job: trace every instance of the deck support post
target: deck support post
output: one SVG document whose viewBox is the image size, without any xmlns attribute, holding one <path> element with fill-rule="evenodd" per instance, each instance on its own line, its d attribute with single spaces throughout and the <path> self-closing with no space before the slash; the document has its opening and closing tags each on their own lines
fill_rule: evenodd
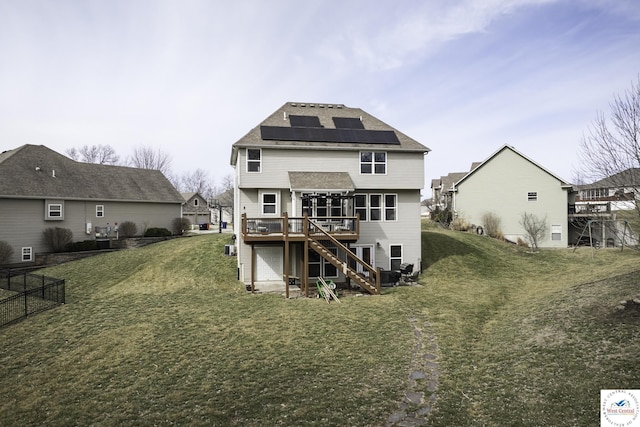
<svg viewBox="0 0 640 427">
<path fill-rule="evenodd" d="M 251 275 L 250 273 L 251 279 L 251 294 L 255 293 L 255 263 L 256 265 L 255 259 L 256 255 L 255 254 L 255 246 L 253 243 L 251 246 L 251 268 L 250 266 Z"/>
</svg>

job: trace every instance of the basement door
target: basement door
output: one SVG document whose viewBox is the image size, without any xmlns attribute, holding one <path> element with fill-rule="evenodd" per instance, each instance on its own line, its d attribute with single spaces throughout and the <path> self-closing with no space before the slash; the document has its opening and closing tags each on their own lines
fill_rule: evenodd
<svg viewBox="0 0 640 427">
<path fill-rule="evenodd" d="M 362 260 L 372 266 L 374 266 L 374 262 L 373 255 L 374 252 L 373 245 L 352 245 L 350 248 L 353 253 Z M 367 271 L 366 273 L 362 266 L 358 264 L 357 269 L 358 273 L 365 275 L 369 275 Z"/>
<path fill-rule="evenodd" d="M 283 248 L 278 246 L 264 246 L 260 247 L 255 247 L 256 265 L 256 281 L 279 281 L 283 280 Z"/>
</svg>

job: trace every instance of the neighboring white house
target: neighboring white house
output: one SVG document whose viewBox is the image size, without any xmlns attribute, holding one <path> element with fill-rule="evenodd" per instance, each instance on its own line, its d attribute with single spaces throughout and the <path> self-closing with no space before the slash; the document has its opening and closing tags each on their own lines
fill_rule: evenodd
<svg viewBox="0 0 640 427">
<path fill-rule="evenodd" d="M 522 214 L 527 213 L 532 214 L 541 219 L 545 219 L 548 227 L 546 235 L 539 243 L 539 247 L 560 248 L 568 246 L 568 209 L 572 186 L 519 152 L 511 146 L 505 145 L 453 185 L 453 207 L 455 217 L 461 217 L 474 225 L 483 225 L 483 216 L 487 213 L 493 213 L 501 220 L 500 227 L 506 239 L 515 242 L 520 238 L 526 242 L 526 234 L 521 224 Z"/>
<path fill-rule="evenodd" d="M 640 168 L 631 168 L 592 183 L 578 186 L 579 193 L 575 199 L 575 204 L 570 206 L 570 230 L 576 242 L 607 247 L 627 245 L 637 245 L 639 240 L 637 232 L 623 218 L 620 211 L 634 210 L 639 213 L 638 204 L 640 197 Z"/>
<path fill-rule="evenodd" d="M 288 284 L 299 280 L 305 289 L 319 277 L 358 286 L 372 293 L 378 293 L 382 277 L 378 270 L 398 270 L 401 264 L 410 263 L 418 270 L 421 264 L 420 194 L 424 181 L 424 157 L 428 148 L 360 109 L 337 104 L 290 103 L 285 104 L 232 146 L 231 163 L 235 170 L 235 215 L 237 226 L 238 275 L 241 281 L 253 287 L 260 282 L 279 281 Z"/>
</svg>

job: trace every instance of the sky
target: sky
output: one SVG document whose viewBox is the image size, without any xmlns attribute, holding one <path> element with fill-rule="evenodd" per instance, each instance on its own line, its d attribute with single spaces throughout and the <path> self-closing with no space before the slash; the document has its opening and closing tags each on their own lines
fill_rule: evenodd
<svg viewBox="0 0 640 427">
<path fill-rule="evenodd" d="M 506 143 L 567 182 L 574 180 L 580 141 L 599 111 L 606 114 L 614 95 L 624 93 L 640 75 L 640 3 L 636 0 L 323 0 L 311 1 L 289 0 L 202 1 L 198 0 L 0 0 L 0 152 L 27 144 L 44 145 L 60 153 L 86 145 L 111 145 L 123 159 L 142 146 L 157 148 L 171 158 L 171 172 L 178 176 L 200 169 L 206 171 L 217 186 L 233 171 L 230 165 L 231 146 L 287 101 L 339 104 L 362 109 L 432 149 L 425 159 L 425 197 L 429 197 L 431 179 L 453 172 L 468 171 L 472 162 L 484 161 Z"/>
</svg>

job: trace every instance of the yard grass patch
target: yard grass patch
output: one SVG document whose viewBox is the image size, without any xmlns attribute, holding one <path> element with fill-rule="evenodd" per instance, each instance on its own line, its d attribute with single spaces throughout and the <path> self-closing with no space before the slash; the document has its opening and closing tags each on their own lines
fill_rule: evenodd
<svg viewBox="0 0 640 427">
<path fill-rule="evenodd" d="M 236 279 L 235 257 L 222 256 L 227 236 L 211 235 L 172 240 L 137 249 L 111 253 L 46 269 L 45 275 L 67 279 L 67 304 L 0 330 L 4 350 L 0 354 L 0 425 L 52 425 L 382 425 L 404 398 L 415 345 L 413 323 L 428 324 L 437 344 L 438 381 L 437 396 L 428 425 L 597 425 L 600 388 L 637 388 L 640 325 L 637 313 L 615 311 L 618 302 L 640 293 L 637 252 L 587 248 L 544 251 L 531 255 L 519 248 L 477 235 L 429 228 L 423 229 L 424 272 L 417 287 L 383 288 L 383 296 L 341 298 L 342 304 L 328 304 L 322 299 L 286 299 L 276 295 L 250 295 Z"/>
</svg>

